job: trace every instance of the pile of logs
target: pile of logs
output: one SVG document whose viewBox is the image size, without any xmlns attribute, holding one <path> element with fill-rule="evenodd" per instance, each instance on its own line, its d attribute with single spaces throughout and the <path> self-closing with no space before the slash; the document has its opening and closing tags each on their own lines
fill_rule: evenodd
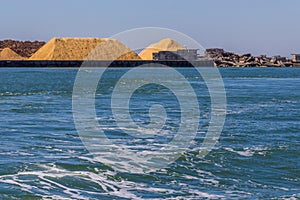
<svg viewBox="0 0 300 200">
<path fill-rule="evenodd" d="M 25 58 L 29 58 L 32 55 L 38 50 L 45 44 L 45 42 L 37 41 L 32 42 L 30 41 L 24 41 L 6 40 L 2 40 L 4 41 L 0 41 L 0 51 L 5 48 L 9 48 L 11 49 L 19 55 Z"/>
<path fill-rule="evenodd" d="M 276 67 L 288 67 L 293 66 L 293 64 L 291 60 L 285 57 L 277 56 L 275 56 L 271 58 L 266 56 L 267 55 L 262 55 L 257 57 L 253 56 L 250 54 L 243 54 L 243 55 L 230 52 L 227 52 L 222 49 L 215 48 L 213 49 L 207 49 L 206 52 L 206 56 L 212 58 L 216 66 L 221 67 L 255 67 L 259 66 Z"/>
</svg>

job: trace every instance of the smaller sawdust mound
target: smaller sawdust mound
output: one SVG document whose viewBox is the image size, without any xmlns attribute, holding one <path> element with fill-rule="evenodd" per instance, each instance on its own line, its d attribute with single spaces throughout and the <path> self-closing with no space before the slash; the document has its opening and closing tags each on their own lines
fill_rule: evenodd
<svg viewBox="0 0 300 200">
<path fill-rule="evenodd" d="M 184 49 L 184 47 L 182 46 L 177 42 L 176 41 L 169 38 L 165 38 L 167 39 L 160 40 L 159 42 L 152 44 L 140 52 L 139 55 L 143 60 L 153 60 L 153 53 L 156 53 L 160 51 L 176 51 L 182 49 Z"/>
<path fill-rule="evenodd" d="M 0 53 L 0 60 L 24 60 L 27 59 L 19 55 L 9 48 L 4 48 Z"/>
<path fill-rule="evenodd" d="M 118 59 L 131 60 L 136 60 L 140 59 L 138 55 L 127 47 L 118 41 L 106 38 L 53 38 L 48 42 L 32 56 L 31 55 L 30 60 L 87 60 L 85 59 L 93 60 L 91 59 L 98 60 L 108 60 L 115 59 L 115 55 L 119 52 L 126 52 L 125 55 L 118 56 Z"/>
</svg>

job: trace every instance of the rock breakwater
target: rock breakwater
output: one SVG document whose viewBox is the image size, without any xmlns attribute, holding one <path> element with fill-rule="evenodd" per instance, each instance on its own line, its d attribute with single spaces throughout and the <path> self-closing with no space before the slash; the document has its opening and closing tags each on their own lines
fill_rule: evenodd
<svg viewBox="0 0 300 200">
<path fill-rule="evenodd" d="M 291 60 L 286 57 L 279 56 L 269 57 L 265 55 L 258 56 L 254 56 L 249 53 L 250 54 L 239 54 L 225 51 L 225 50 L 217 48 L 213 48 L 211 49 L 207 49 L 206 51 L 206 55 L 211 58 L 212 58 L 216 66 L 221 67 L 274 67 L 288 67 L 293 66 L 293 64 Z"/>
</svg>

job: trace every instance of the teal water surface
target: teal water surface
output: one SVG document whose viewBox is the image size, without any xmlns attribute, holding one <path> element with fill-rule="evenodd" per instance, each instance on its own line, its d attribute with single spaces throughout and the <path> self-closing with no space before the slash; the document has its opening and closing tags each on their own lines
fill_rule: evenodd
<svg viewBox="0 0 300 200">
<path fill-rule="evenodd" d="M 210 99 L 204 83 L 195 70 L 187 68 L 178 69 L 190 82 L 193 86 L 203 88 L 196 91 L 199 100 L 201 115 L 198 134 L 192 147 L 175 162 L 164 169 L 147 174 L 140 174 L 119 172 L 95 159 L 84 146 L 75 128 L 72 111 L 72 91 L 77 69 L 1 68 L 0 74 L 0 199 L 203 199 L 300 199 L 300 69 L 290 68 L 274 68 L 220 69 L 227 94 L 227 112 L 226 121 L 219 142 L 205 158 L 197 158 L 197 150 L 203 140 L 203 134 L 207 130 L 210 114 Z M 177 99 L 166 88 L 155 85 L 147 85 L 135 93 L 130 104 L 133 108 L 131 112 L 133 119 L 138 123 L 149 120 L 149 102 L 165 105 L 169 120 L 166 122 L 170 135 L 156 138 L 159 142 L 167 143 L 177 129 L 180 118 Z M 117 128 L 111 120 L 112 114 L 109 108 L 111 93 L 116 82 L 128 69 L 108 69 L 104 83 L 100 82 L 96 97 L 96 107 L 98 120 L 110 128 L 106 133 L 108 138 L 121 137 L 131 139 L 127 135 Z"/>
</svg>

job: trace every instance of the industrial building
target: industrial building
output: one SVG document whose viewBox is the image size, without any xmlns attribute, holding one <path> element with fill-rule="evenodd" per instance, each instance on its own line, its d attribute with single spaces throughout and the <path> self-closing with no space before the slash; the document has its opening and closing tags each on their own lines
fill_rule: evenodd
<svg viewBox="0 0 300 200">
<path fill-rule="evenodd" d="M 300 65 L 300 54 L 292 54 L 292 58 L 293 66 L 299 67 Z"/>
<path fill-rule="evenodd" d="M 173 51 L 160 51 L 156 53 L 153 53 L 153 60 L 164 61 L 169 60 L 176 61 L 185 60 L 190 61 L 194 61 L 198 59 L 198 55 L 197 53 L 198 49 L 179 49 L 181 50 Z"/>
</svg>

